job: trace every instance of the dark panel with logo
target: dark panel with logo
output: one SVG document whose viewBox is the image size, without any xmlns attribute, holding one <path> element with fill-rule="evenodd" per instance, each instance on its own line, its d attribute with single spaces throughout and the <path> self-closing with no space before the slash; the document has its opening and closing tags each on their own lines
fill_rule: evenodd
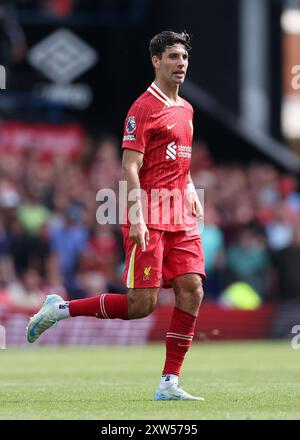
<svg viewBox="0 0 300 440">
<path fill-rule="evenodd" d="M 7 117 L 26 116 L 29 120 L 45 119 L 55 122 L 65 121 L 69 122 L 80 121 L 96 133 L 100 131 L 114 132 L 121 140 L 124 118 L 130 105 L 145 89 L 154 78 L 148 50 L 149 39 L 156 33 L 164 29 L 186 30 L 193 34 L 193 47 L 188 77 L 206 90 L 231 111 L 239 113 L 239 0 L 200 2 L 185 0 L 184 5 L 178 0 L 151 1 L 133 0 L 111 2 L 75 2 L 78 6 L 72 19 L 51 19 L 30 14 L 25 6 L 20 9 L 20 20 L 26 34 L 29 51 L 27 60 L 14 66 L 15 77 L 8 75 L 8 88 L 13 92 L 20 91 L 18 109 L 12 100 L 11 114 L 7 113 Z M 59 32 L 61 36 L 50 49 L 43 49 L 37 59 L 37 65 L 46 63 L 41 72 L 30 62 L 31 52 L 46 39 L 53 39 L 53 32 Z M 275 99 L 272 103 L 273 121 L 278 115 L 278 76 L 272 76 L 272 89 Z M 52 65 L 55 59 L 61 73 L 71 77 L 55 80 L 55 69 Z M 89 55 L 83 50 L 85 46 L 98 59 L 83 67 Z M 73 43 L 78 38 L 82 41 L 74 48 Z M 64 36 L 64 32 L 75 34 L 70 38 Z M 78 76 L 71 76 L 79 68 Z M 44 99 L 51 96 L 52 100 Z"/>
</svg>

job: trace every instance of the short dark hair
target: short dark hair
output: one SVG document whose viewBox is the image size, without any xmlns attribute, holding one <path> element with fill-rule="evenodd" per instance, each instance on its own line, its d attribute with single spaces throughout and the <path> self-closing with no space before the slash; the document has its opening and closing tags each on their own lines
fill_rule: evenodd
<svg viewBox="0 0 300 440">
<path fill-rule="evenodd" d="M 150 42 L 149 47 L 151 57 L 153 56 L 157 56 L 161 59 L 162 54 L 166 49 L 167 46 L 172 46 L 175 44 L 182 44 L 188 52 L 191 50 L 191 44 L 190 46 L 191 37 L 186 31 L 178 33 L 171 31 L 163 31 L 153 37 Z"/>
</svg>

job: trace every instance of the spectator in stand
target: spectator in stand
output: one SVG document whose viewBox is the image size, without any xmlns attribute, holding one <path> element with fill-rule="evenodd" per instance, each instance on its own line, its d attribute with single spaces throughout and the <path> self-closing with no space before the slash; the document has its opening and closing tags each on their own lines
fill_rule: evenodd
<svg viewBox="0 0 300 440">
<path fill-rule="evenodd" d="M 27 191 L 26 198 L 20 205 L 17 210 L 17 214 L 20 221 L 25 230 L 30 234 L 35 235 L 39 233 L 41 227 L 49 220 L 51 215 L 49 211 L 46 207 L 42 205 L 36 196 L 32 194 L 32 192 Z"/>
<path fill-rule="evenodd" d="M 115 233 L 111 224 L 100 225 L 96 224 L 92 230 L 86 246 L 81 256 L 81 261 L 80 268 L 82 272 L 87 270 L 98 273 L 100 272 L 109 279 L 112 279 L 119 263 L 119 244 Z"/>
<path fill-rule="evenodd" d="M 116 191 L 118 188 L 118 183 L 122 176 L 122 172 L 120 158 L 119 146 L 117 141 L 113 138 L 106 138 L 99 142 L 93 164 L 90 170 L 90 183 L 92 188 L 96 193 L 99 189 L 104 188 L 108 188 L 112 189 Z"/>
<path fill-rule="evenodd" d="M 37 238 L 34 237 L 25 230 L 22 225 L 17 216 L 11 219 L 10 223 L 7 228 L 8 232 L 9 242 L 10 254 L 13 258 L 15 270 L 18 276 L 21 276 L 24 270 L 28 268 L 32 260 L 38 260 L 38 263 L 42 268 L 43 264 L 43 258 L 41 252 L 37 252 L 39 245 L 42 245 Z M 44 244 L 46 248 L 43 252 L 45 258 L 49 251 L 49 246 L 47 240 Z"/>
<path fill-rule="evenodd" d="M 201 178 L 201 174 L 204 170 L 208 171 L 215 170 L 216 167 L 210 152 L 205 143 L 198 140 L 193 141 L 193 148 L 192 153 L 193 159 L 191 162 L 191 175 L 193 176 L 194 182 Z"/>
<path fill-rule="evenodd" d="M 276 269 L 275 274 L 277 278 L 277 299 L 281 304 L 273 321 L 271 333 L 272 337 L 278 338 L 282 337 L 291 338 L 291 332 L 295 325 L 299 325 L 300 301 L 300 273 L 299 269 L 300 265 L 300 224 L 298 223 L 294 233 L 293 239 L 290 245 L 274 254 L 274 266 Z"/>
<path fill-rule="evenodd" d="M 7 291 L 11 304 L 16 307 L 29 310 L 34 310 L 39 307 L 40 307 L 46 297 L 43 293 L 43 281 L 38 271 L 34 268 L 28 267 L 22 274 L 21 278 L 10 282 L 6 287 L 6 291 Z"/>
<path fill-rule="evenodd" d="M 285 201 L 280 201 L 277 205 L 275 210 L 273 219 L 265 226 L 269 247 L 274 251 L 278 251 L 285 248 L 290 245 L 293 239 L 294 229 L 294 225 L 297 220 L 295 215 L 289 207 Z"/>
<path fill-rule="evenodd" d="M 76 274 L 78 270 L 80 257 L 81 254 L 87 246 L 88 238 L 88 230 L 82 223 L 84 207 L 70 204 L 65 213 L 62 221 L 55 224 L 50 228 L 50 242 L 52 250 L 57 255 L 61 272 L 63 274 L 65 287 L 70 294 L 70 296 L 76 297 L 79 291 L 79 287 L 76 282 Z"/>
<path fill-rule="evenodd" d="M 260 294 L 262 298 L 265 298 L 269 292 L 271 263 L 267 248 L 265 239 L 262 232 L 254 227 L 246 226 L 241 228 L 237 242 L 229 246 L 227 253 L 227 257 L 228 273 L 230 278 L 228 282 L 238 281 L 242 281 L 250 285 L 254 290 Z"/>
<path fill-rule="evenodd" d="M 278 188 L 280 195 L 285 202 L 288 208 L 294 215 L 298 221 L 300 218 L 300 194 L 298 190 L 297 191 L 298 186 L 298 182 L 295 176 L 290 175 L 286 175 L 281 177 L 278 183 Z"/>
<path fill-rule="evenodd" d="M 0 289 L 2 294 L 7 283 L 16 278 L 16 274 L 14 264 L 11 254 L 10 239 L 8 232 L 5 226 L 4 214 L 0 212 Z"/>
<path fill-rule="evenodd" d="M 201 234 L 205 258 L 206 277 L 205 282 L 206 297 L 216 298 L 221 290 L 221 275 L 225 264 L 224 245 L 224 240 L 222 231 L 219 226 L 220 222 L 220 217 L 217 210 L 212 206 L 205 205 L 205 226 L 203 231 Z"/>
<path fill-rule="evenodd" d="M 298 224 L 294 232 L 292 242 L 286 247 L 280 250 L 274 254 L 274 260 L 277 271 L 278 283 L 278 298 L 283 301 L 293 300 L 296 299 L 300 300 L 300 229 L 300 225 Z"/>
<path fill-rule="evenodd" d="M 22 276 L 22 273 L 29 267 L 35 268 L 38 272 L 45 280 L 50 281 L 50 278 L 55 279 L 53 278 L 59 279 L 58 270 L 58 265 L 54 255 L 50 248 L 48 226 L 44 224 L 37 235 L 31 235 L 24 230 L 17 217 L 11 219 L 9 226 L 7 228 L 7 232 L 8 252 L 13 262 L 15 271 L 18 276 Z"/>
</svg>

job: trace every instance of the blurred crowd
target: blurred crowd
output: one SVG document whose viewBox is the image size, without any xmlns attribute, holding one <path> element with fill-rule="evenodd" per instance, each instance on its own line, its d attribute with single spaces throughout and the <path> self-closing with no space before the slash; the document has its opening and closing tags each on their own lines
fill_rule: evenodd
<svg viewBox="0 0 300 440">
<path fill-rule="evenodd" d="M 122 177 L 120 145 L 116 139 L 109 137 L 96 141 L 89 139 L 81 154 L 72 160 L 64 155 L 48 156 L 33 149 L 16 155 L 0 153 L 0 301 L 30 309 L 38 307 L 48 292 L 58 292 L 66 298 L 80 298 L 103 292 L 125 293 L 126 289 L 121 280 L 124 263 L 121 228 L 116 225 L 98 225 L 96 218 L 97 207 L 96 194 L 100 188 L 110 188 L 117 191 L 119 181 Z M 236 165 L 217 165 L 206 146 L 200 142 L 194 142 L 191 171 L 196 188 L 204 188 L 205 197 L 204 210 L 205 225 L 202 234 L 206 263 L 206 273 L 205 290 L 207 299 L 224 299 L 229 288 L 238 284 L 240 291 L 246 292 L 246 288 L 262 301 L 293 299 L 299 297 L 300 287 L 300 197 L 297 180 L 294 176 L 279 172 L 274 166 L 266 163 L 253 163 L 246 166 Z"/>
<path fill-rule="evenodd" d="M 193 150 L 192 174 L 196 188 L 205 188 L 205 225 L 202 237 L 205 251 L 207 276 L 206 285 L 207 295 L 216 298 L 229 287 L 239 283 L 239 291 L 250 292 L 262 301 L 295 299 L 300 297 L 300 275 L 297 269 L 300 262 L 300 203 L 299 182 L 296 176 L 280 172 L 271 163 L 251 163 L 246 166 L 234 165 L 216 166 L 205 144 L 196 144 Z"/>
<path fill-rule="evenodd" d="M 53 157 L 30 150 L 20 155 L 0 154 L 0 281 L 2 292 L 2 299 L 11 300 L 18 305 L 28 307 L 36 307 L 48 291 L 55 291 L 71 298 L 93 295 L 106 290 L 115 292 L 124 291 L 121 281 L 123 256 L 121 231 L 118 227 L 108 225 L 100 226 L 96 220 L 96 193 L 101 188 L 110 188 L 115 190 L 121 177 L 121 167 L 119 145 L 115 140 L 105 139 L 95 148 L 86 146 L 81 156 L 71 160 L 63 154 Z"/>
</svg>

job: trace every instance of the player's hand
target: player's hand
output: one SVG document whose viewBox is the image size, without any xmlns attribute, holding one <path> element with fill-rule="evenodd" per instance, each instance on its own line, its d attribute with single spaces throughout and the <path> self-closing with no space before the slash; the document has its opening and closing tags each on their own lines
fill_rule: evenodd
<svg viewBox="0 0 300 440">
<path fill-rule="evenodd" d="M 204 214 L 203 212 L 203 208 L 196 192 L 191 192 L 189 195 L 192 205 L 192 215 L 199 219 L 203 219 Z"/>
<path fill-rule="evenodd" d="M 141 221 L 141 223 L 131 225 L 129 233 L 129 237 L 136 243 L 140 245 L 142 249 L 142 251 L 146 251 L 145 250 L 148 245 L 149 241 L 149 231 L 145 223 Z"/>
</svg>

